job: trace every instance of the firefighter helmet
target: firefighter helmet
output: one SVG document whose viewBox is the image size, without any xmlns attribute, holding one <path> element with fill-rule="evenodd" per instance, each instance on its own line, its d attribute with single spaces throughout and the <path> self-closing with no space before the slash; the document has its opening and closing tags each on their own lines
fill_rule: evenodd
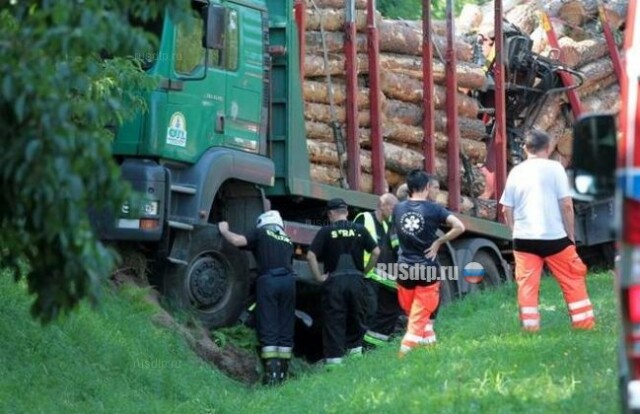
<svg viewBox="0 0 640 414">
<path fill-rule="evenodd" d="M 259 216 L 256 222 L 256 227 L 259 228 L 270 225 L 274 225 L 284 229 L 284 224 L 279 212 L 276 210 L 271 210 L 264 213 Z"/>
</svg>

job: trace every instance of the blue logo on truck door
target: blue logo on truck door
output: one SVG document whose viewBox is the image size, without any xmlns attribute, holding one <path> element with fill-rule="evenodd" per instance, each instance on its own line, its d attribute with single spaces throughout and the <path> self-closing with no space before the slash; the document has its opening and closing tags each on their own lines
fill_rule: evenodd
<svg viewBox="0 0 640 414">
<path fill-rule="evenodd" d="M 166 139 L 166 143 L 169 145 L 179 146 L 182 147 L 186 147 L 187 137 L 186 121 L 184 115 L 180 112 L 176 112 L 171 116 L 167 132 Z"/>
</svg>

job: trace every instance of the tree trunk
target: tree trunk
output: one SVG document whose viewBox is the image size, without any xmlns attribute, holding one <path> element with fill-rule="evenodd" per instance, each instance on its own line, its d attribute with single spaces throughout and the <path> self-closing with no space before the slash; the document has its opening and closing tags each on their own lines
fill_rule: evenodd
<svg viewBox="0 0 640 414">
<path fill-rule="evenodd" d="M 609 57 L 605 57 L 581 66 L 578 70 L 583 74 L 585 81 L 579 90 L 586 90 L 613 73 L 613 65 L 611 60 Z"/>
<path fill-rule="evenodd" d="M 593 18 L 597 15 L 598 9 L 597 0 L 575 0 L 566 2 L 559 8 L 558 16 L 572 26 L 581 26 L 588 20 Z"/>
<path fill-rule="evenodd" d="M 625 22 L 627 17 L 629 0 L 611 0 L 605 4 L 604 7 L 608 22 L 613 30 L 619 29 Z"/>
<path fill-rule="evenodd" d="M 561 111 L 562 96 L 557 96 L 548 100 L 542 109 L 534 125 L 534 128 L 547 131 L 545 130 L 549 129 L 553 125 Z"/>
<path fill-rule="evenodd" d="M 346 121 L 346 114 L 345 107 L 343 106 L 334 105 L 335 114 L 332 114 L 329 105 L 323 104 L 306 102 L 304 111 L 305 119 L 312 121 L 328 123 L 335 121 L 344 124 Z M 370 114 L 368 110 L 358 111 L 357 119 L 358 117 L 358 125 L 361 127 L 368 127 L 370 124 Z"/>
<path fill-rule="evenodd" d="M 303 92 L 305 102 L 321 103 L 326 104 L 330 103 L 329 98 L 327 84 L 322 82 L 307 80 L 303 84 Z M 332 88 L 333 100 L 335 105 L 345 105 L 346 99 L 346 90 L 345 85 L 339 84 L 332 84 Z M 368 109 L 370 104 L 369 99 L 370 90 L 362 87 L 358 89 L 357 99 L 358 109 Z M 382 105 L 384 106 L 385 95 L 381 93 Z"/>
<path fill-rule="evenodd" d="M 390 73 L 392 72 L 383 72 L 381 78 L 381 88 L 387 97 L 400 100 L 405 102 L 418 103 L 423 103 L 423 87 L 422 82 L 414 79 L 405 75 Z M 473 118 L 478 115 L 478 101 L 462 93 L 458 93 L 457 97 L 458 113 L 462 116 Z M 436 109 L 446 109 L 446 90 L 444 86 L 438 85 L 434 85 L 434 105 Z"/>
<path fill-rule="evenodd" d="M 317 182 L 334 186 L 340 186 L 341 177 L 339 167 L 327 165 L 311 163 L 310 168 L 310 176 L 311 180 Z M 373 180 L 371 174 L 361 173 L 360 186 L 360 191 L 369 193 L 373 193 Z"/>
<path fill-rule="evenodd" d="M 306 16 L 305 27 L 307 31 L 316 30 L 323 30 L 326 32 L 344 32 L 346 14 L 344 9 L 339 9 L 325 8 L 318 11 L 311 7 L 306 9 Z M 367 29 L 367 14 L 366 10 L 356 10 L 356 31 L 365 33 Z M 379 12 L 376 12 L 376 21 L 378 22 L 383 19 Z"/>
<path fill-rule="evenodd" d="M 463 7 L 461 12 L 459 16 L 456 20 L 456 30 L 460 33 L 468 33 L 474 31 L 479 27 L 482 22 L 483 18 L 482 10 L 479 5 L 467 3 Z"/>
<path fill-rule="evenodd" d="M 306 121 L 305 124 L 306 134 L 307 138 L 327 142 L 335 142 L 334 132 L 330 125 L 324 122 Z M 371 142 L 370 129 L 366 128 L 359 128 L 357 133 L 361 149 L 362 148 L 370 148 Z M 341 130 L 342 137 L 346 140 L 346 130 L 343 126 Z"/>
<path fill-rule="evenodd" d="M 584 85 L 577 90 L 580 98 L 584 98 L 598 93 L 612 85 L 619 83 L 615 73 L 610 73 L 608 76 L 595 82 L 591 82 L 585 86 Z"/>
<path fill-rule="evenodd" d="M 615 84 L 597 94 L 589 96 L 582 100 L 582 104 L 584 112 L 616 112 L 619 110 L 620 100 L 620 85 Z"/>
<path fill-rule="evenodd" d="M 563 63 L 573 68 L 582 66 L 588 63 L 607 55 L 609 50 L 605 39 L 601 37 L 595 37 L 578 42 L 569 37 L 564 37 L 559 40 L 559 44 Z"/>
<path fill-rule="evenodd" d="M 314 5 L 321 9 L 336 9 L 345 10 L 346 0 L 306 0 L 306 10 L 314 10 Z M 355 0 L 355 8 L 359 10 L 364 10 L 367 6 L 367 0 Z"/>
<path fill-rule="evenodd" d="M 422 41 L 423 39 L 422 28 L 408 22 L 384 19 L 379 24 L 380 51 L 385 52 L 389 52 L 412 55 L 422 55 Z M 458 60 L 465 61 L 471 61 L 472 55 L 472 49 L 471 45 L 460 40 L 456 40 L 454 46 L 455 53 Z M 446 38 L 439 36 L 434 36 L 434 56 L 438 56 L 437 49 L 444 56 L 446 49 Z"/>
<path fill-rule="evenodd" d="M 527 3 L 515 6 L 514 8 L 506 13 L 506 18 L 528 35 L 532 33 L 536 27 L 539 19 L 539 10 L 536 1 L 532 1 Z"/>
</svg>

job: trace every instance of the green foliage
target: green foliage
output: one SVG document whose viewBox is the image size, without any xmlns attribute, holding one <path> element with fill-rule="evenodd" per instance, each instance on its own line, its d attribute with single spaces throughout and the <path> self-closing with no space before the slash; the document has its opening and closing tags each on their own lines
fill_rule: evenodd
<svg viewBox="0 0 640 414">
<path fill-rule="evenodd" d="M 29 291 L 36 296 L 31 312 L 45 322 L 72 308 L 85 296 L 94 301 L 98 298 L 100 281 L 109 275 L 117 255 L 96 240 L 89 223 L 87 211 L 91 208 L 113 209 L 123 202 L 127 189 L 119 180 L 118 171 L 110 155 L 111 133 L 104 127 L 117 125 L 144 107 L 138 93 L 155 87 L 156 82 L 141 71 L 140 64 L 133 56 L 150 47 L 153 37 L 128 23 L 129 15 L 141 20 L 153 18 L 169 3 L 184 3 L 177 0 L 149 1 L 106 0 L 58 1 L 16 1 L 0 11 L 0 91 L 0 122 L 2 149 L 0 153 L 0 227 L 0 266 L 16 268 L 15 277 L 19 279 L 18 263 L 26 264 Z M 115 58 L 103 61 L 100 54 L 106 51 Z"/>
<path fill-rule="evenodd" d="M 395 19 L 399 18 L 404 19 L 417 20 L 421 19 L 422 13 L 422 8 L 423 0 L 378 0 L 377 7 L 383 16 Z M 446 0 L 431 0 L 431 10 L 433 18 L 440 20 L 444 19 L 446 15 Z M 457 17 L 465 4 L 476 4 L 481 5 L 486 3 L 490 0 L 456 0 L 454 3 L 454 13 Z"/>
<path fill-rule="evenodd" d="M 329 371 L 321 365 L 301 369 L 294 360 L 292 369 L 295 379 L 278 388 L 247 387 L 229 379 L 197 358 L 179 334 L 152 326 L 151 317 L 154 312 L 133 287 L 117 295 L 107 291 L 98 311 L 91 311 L 84 304 L 77 312 L 43 328 L 27 317 L 25 310 L 28 305 L 24 287 L 8 282 L 5 272 L 0 274 L 0 365 L 4 369 L 0 381 L 0 412 L 67 413 L 313 413 L 517 413 L 610 413 L 619 412 L 616 393 L 616 344 L 619 328 L 611 273 L 588 276 L 589 289 L 599 325 L 593 332 L 572 332 L 562 295 L 555 280 L 546 276 L 542 281 L 541 296 L 542 329 L 538 335 L 521 334 L 518 324 L 515 285 L 473 294 L 440 310 L 436 327 L 439 343 L 435 348 L 415 350 L 402 360 L 397 358 L 398 340 L 383 348 L 346 361 L 345 365 Z M 245 341 L 251 335 L 239 329 L 226 331 L 227 341 Z"/>
</svg>

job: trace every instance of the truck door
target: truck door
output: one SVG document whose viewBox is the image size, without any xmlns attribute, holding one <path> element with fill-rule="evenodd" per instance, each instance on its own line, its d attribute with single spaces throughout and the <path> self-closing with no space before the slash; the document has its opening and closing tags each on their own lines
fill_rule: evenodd
<svg viewBox="0 0 640 414">
<path fill-rule="evenodd" d="M 263 24 L 261 11 L 233 3 L 225 3 L 228 8 L 225 51 L 228 51 L 225 64 L 227 70 L 226 79 L 226 92 L 224 130 L 225 134 L 225 145 L 252 152 L 258 152 L 260 148 L 260 130 L 263 106 L 263 90 L 264 74 L 263 51 Z"/>
</svg>

